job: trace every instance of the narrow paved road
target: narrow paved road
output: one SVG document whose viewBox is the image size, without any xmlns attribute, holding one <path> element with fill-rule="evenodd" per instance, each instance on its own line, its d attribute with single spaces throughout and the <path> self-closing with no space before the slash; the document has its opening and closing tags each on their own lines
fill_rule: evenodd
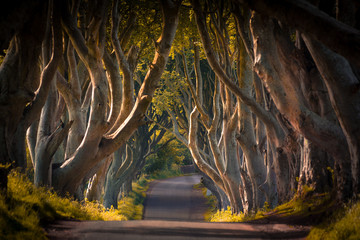
<svg viewBox="0 0 360 240">
<path fill-rule="evenodd" d="M 200 175 L 193 175 L 191 176 L 186 176 L 173 178 L 152 182 L 149 189 L 145 203 L 144 220 L 166 220 L 189 221 L 204 221 L 204 214 L 207 208 L 205 199 L 200 191 L 193 188 L 194 184 L 200 183 Z"/>
<path fill-rule="evenodd" d="M 144 216 L 145 220 L 120 222 L 116 221 L 109 222 L 99 221 L 59 221 L 47 227 L 48 237 L 54 240 L 73 240 L 77 239 L 96 240 L 113 240 L 117 239 L 138 240 L 176 240 L 189 239 L 199 240 L 246 239 L 304 239 L 308 232 L 308 228 L 297 228 L 288 226 L 284 224 L 224 223 L 213 223 L 201 222 L 203 219 L 203 214 L 206 209 L 204 206 L 204 200 L 200 192 L 193 189 L 193 184 L 199 183 L 200 177 L 196 175 L 192 176 L 181 177 L 158 181 L 151 184 L 148 194 Z"/>
</svg>

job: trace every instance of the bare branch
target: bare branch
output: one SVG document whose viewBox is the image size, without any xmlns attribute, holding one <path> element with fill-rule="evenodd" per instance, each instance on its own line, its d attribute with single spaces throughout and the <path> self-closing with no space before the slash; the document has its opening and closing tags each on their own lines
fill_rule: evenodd
<svg viewBox="0 0 360 240">
<path fill-rule="evenodd" d="M 258 12 L 275 18 L 295 28 L 303 33 L 309 34 L 313 38 L 321 42 L 328 47 L 345 57 L 350 61 L 360 68 L 360 60 L 358 56 L 360 56 L 360 31 L 333 18 L 310 3 L 304 0 L 285 0 L 273 1 L 255 0 L 251 1 L 243 0 L 232 0 L 236 4 L 246 4 L 252 9 Z"/>
</svg>

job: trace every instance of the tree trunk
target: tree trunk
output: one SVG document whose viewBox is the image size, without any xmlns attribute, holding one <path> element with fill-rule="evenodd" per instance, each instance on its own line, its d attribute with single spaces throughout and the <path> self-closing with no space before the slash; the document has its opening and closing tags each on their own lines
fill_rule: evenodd
<svg viewBox="0 0 360 240">
<path fill-rule="evenodd" d="M 125 157 L 131 157 L 129 156 L 125 156 L 125 146 L 123 146 L 113 154 L 113 159 L 106 175 L 106 182 L 104 192 L 104 206 L 105 208 L 109 208 L 113 207 L 115 209 L 119 208 L 118 207 L 118 196 L 120 192 L 121 188 L 123 184 L 123 181 L 119 181 L 119 179 L 115 176 L 117 175 L 117 171 L 122 167 L 122 164 L 127 165 L 127 163 L 125 159 Z"/>
<path fill-rule="evenodd" d="M 313 40 L 308 35 L 303 35 L 304 40 L 319 70 L 329 92 L 330 100 L 334 110 L 346 137 L 349 149 L 351 160 L 351 165 L 353 181 L 353 189 L 355 195 L 360 192 L 360 130 L 358 122 L 360 121 L 360 112 L 358 108 L 360 101 L 359 80 L 349 62 L 343 57 L 335 53 L 321 44 Z M 350 169 L 344 169 L 343 174 L 348 171 Z"/>
<path fill-rule="evenodd" d="M 106 116 L 107 84 L 106 77 L 100 59 L 89 56 L 90 52 L 84 41 L 73 20 L 67 15 L 66 10 L 63 19 L 65 28 L 70 37 L 75 48 L 89 70 L 93 88 L 93 96 L 89 123 L 86 133 L 82 142 L 72 157 L 67 160 L 60 168 L 56 169 L 54 176 L 56 180 L 55 188 L 64 193 L 67 192 L 74 193 L 77 187 L 81 182 L 86 173 L 98 162 L 110 155 L 126 142 L 140 125 L 145 124 L 144 115 L 152 99 L 154 93 L 166 64 L 178 22 L 178 16 L 179 2 L 173 3 L 169 1 L 162 1 L 164 25 L 163 25 L 162 34 L 156 45 L 156 51 L 153 62 L 138 94 L 133 110 L 121 126 L 114 132 L 111 135 L 105 136 L 108 127 L 104 116 Z M 90 49 L 94 49 L 93 53 L 99 53 L 99 48 L 90 44 Z M 101 11 L 102 17 L 106 11 Z"/>
<path fill-rule="evenodd" d="M 276 18 L 280 21 L 304 33 L 308 33 L 312 38 L 321 42 L 325 45 L 348 59 L 359 68 L 360 66 L 360 59 L 356 56 L 360 55 L 360 31 L 346 24 L 335 19 L 305 0 L 288 0 L 272 1 L 256 0 L 252 1 L 240 0 L 234 0 L 235 4 L 244 3 L 254 10 L 265 15 Z"/>
<path fill-rule="evenodd" d="M 276 31 L 277 28 L 273 22 L 267 18 L 262 17 L 257 14 L 253 14 L 251 25 L 254 42 L 255 66 L 257 73 L 268 89 L 275 104 L 281 113 L 284 114 L 296 131 L 333 156 L 335 160 L 340 166 L 341 171 L 338 175 L 339 198 L 344 200 L 350 197 L 352 185 L 350 177 L 344 173 L 350 171 L 349 152 L 342 146 L 346 141 L 342 130 L 335 124 L 321 117 L 306 106 L 304 98 L 300 90 L 299 82 L 294 81 L 297 77 L 299 71 L 306 71 L 302 62 L 298 55 L 293 55 L 295 49 L 290 46 L 289 40 Z"/>
<path fill-rule="evenodd" d="M 107 172 L 112 161 L 112 160 L 113 159 L 110 158 L 106 159 L 104 164 L 101 164 L 100 168 L 98 170 L 93 176 L 93 177 L 89 179 L 89 183 L 85 194 L 85 198 L 89 201 L 100 201 L 102 195 L 104 191 L 104 189 L 106 177 Z"/>
<path fill-rule="evenodd" d="M 304 140 L 304 144 L 303 148 L 304 154 L 304 158 L 302 162 L 301 172 L 299 178 L 299 192 L 301 192 L 304 185 L 313 188 L 314 192 L 319 193 L 330 192 L 333 184 L 332 182 L 332 178 L 330 170 L 334 168 L 333 163 L 329 162 L 329 156 L 323 151 L 318 148 L 312 143 L 305 139 Z"/>
</svg>

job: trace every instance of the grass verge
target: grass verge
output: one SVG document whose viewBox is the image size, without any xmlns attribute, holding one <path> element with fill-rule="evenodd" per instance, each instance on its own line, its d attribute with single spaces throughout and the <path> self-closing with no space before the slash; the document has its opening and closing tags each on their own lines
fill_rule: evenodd
<svg viewBox="0 0 360 240">
<path fill-rule="evenodd" d="M 209 210 L 205 216 L 205 220 L 211 222 L 236 222 L 259 221 L 266 220 L 263 222 L 280 222 L 288 224 L 299 224 L 312 226 L 311 230 L 306 239 L 311 240 L 329 239 L 330 240 L 343 240 L 347 239 L 354 240 L 360 239 L 360 202 L 352 203 L 344 207 L 336 207 L 330 195 L 331 194 L 314 194 L 311 189 L 306 189 L 300 194 L 298 194 L 290 201 L 278 206 L 271 211 L 266 204 L 264 208 L 260 210 L 255 214 L 245 215 L 243 213 L 237 214 L 233 214 L 230 208 L 223 210 L 216 210 L 215 205 L 217 203 L 210 199 L 214 196 L 206 196 L 206 188 L 201 184 L 197 184 L 196 188 L 202 190 L 204 195 L 209 201 Z"/>
<path fill-rule="evenodd" d="M 53 191 L 43 188 L 37 188 L 29 181 L 27 177 L 13 170 L 8 177 L 8 191 L 6 196 L 0 194 L 0 239 L 46 239 L 46 234 L 41 226 L 46 223 L 58 219 L 98 220 L 126 220 L 126 216 L 122 215 L 120 211 L 113 209 L 106 211 L 102 205 L 97 203 L 85 202 L 81 203 L 69 197 L 60 197 Z"/>
<path fill-rule="evenodd" d="M 356 202 L 355 204 L 349 204 L 348 206 L 341 208 L 336 211 L 328 218 L 320 224 L 312 228 L 309 235 L 308 235 L 307 239 L 311 240 L 326 239 L 332 240 L 339 239 L 344 239 L 355 240 L 360 239 L 360 202 Z"/>
<path fill-rule="evenodd" d="M 118 209 L 105 209 L 102 204 L 95 202 L 90 202 L 86 201 L 80 202 L 75 200 L 70 197 L 60 197 L 54 191 L 43 188 L 36 188 L 33 184 L 26 176 L 13 170 L 8 177 L 8 190 L 6 196 L 0 194 L 0 239 L 47 239 L 46 234 L 42 227 L 46 223 L 56 220 L 65 219 L 88 220 L 119 221 L 138 219 L 142 219 L 143 211 L 143 203 L 145 199 L 149 183 L 155 179 L 161 179 L 181 175 L 179 169 L 156 172 L 151 176 L 144 176 L 138 181 L 133 184 L 133 191 L 126 197 L 120 200 L 118 205 Z"/>
</svg>

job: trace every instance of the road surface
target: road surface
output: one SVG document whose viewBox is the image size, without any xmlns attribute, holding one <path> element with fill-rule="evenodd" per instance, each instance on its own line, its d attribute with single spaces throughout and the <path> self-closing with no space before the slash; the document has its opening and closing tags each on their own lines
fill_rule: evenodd
<svg viewBox="0 0 360 240">
<path fill-rule="evenodd" d="M 200 175 L 193 175 L 191 176 L 186 176 L 173 178 L 152 182 L 148 191 L 144 206 L 145 206 L 144 217 L 145 220 L 166 220 L 189 221 L 204 221 L 204 214 L 207 208 L 205 199 L 200 191 L 193 188 L 194 185 L 200 182 Z"/>
<path fill-rule="evenodd" d="M 91 240 L 113 240 L 117 239 L 138 240 L 173 240 L 192 239 L 196 240 L 249 239 L 304 239 L 308 232 L 309 228 L 297 228 L 288 226 L 284 224 L 265 224 L 243 223 L 211 223 L 203 222 L 203 214 L 205 210 L 204 201 L 200 192 L 193 189 L 192 185 L 199 182 L 200 177 L 196 175 L 192 176 L 181 177 L 158 181 L 151 184 L 148 193 L 148 197 L 145 204 L 144 220 L 118 222 L 114 221 L 107 222 L 101 221 L 58 221 L 47 227 L 47 229 L 49 239 L 58 240 L 82 239 Z"/>
</svg>

